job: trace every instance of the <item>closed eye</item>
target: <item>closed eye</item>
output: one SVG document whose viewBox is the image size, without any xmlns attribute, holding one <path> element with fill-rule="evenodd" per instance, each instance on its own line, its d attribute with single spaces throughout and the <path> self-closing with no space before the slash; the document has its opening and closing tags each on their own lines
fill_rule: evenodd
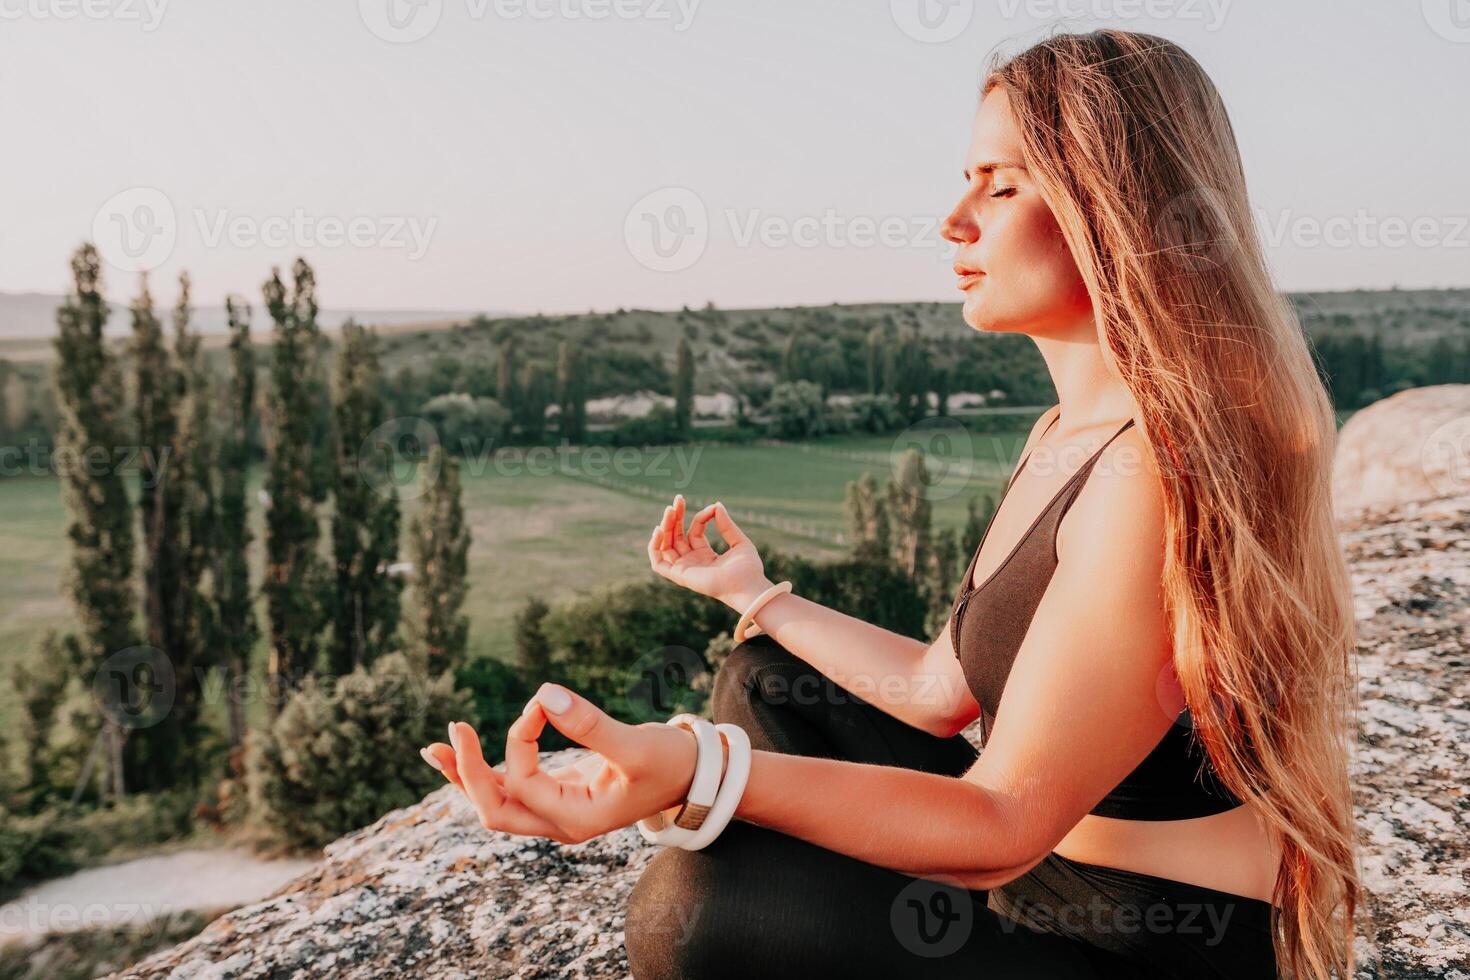
<svg viewBox="0 0 1470 980">
<path fill-rule="evenodd" d="M 1018 189 L 1014 187 L 1007 187 L 1005 188 L 998 188 L 992 191 L 989 195 L 991 197 L 1006 197 L 1011 195 Z"/>
</svg>

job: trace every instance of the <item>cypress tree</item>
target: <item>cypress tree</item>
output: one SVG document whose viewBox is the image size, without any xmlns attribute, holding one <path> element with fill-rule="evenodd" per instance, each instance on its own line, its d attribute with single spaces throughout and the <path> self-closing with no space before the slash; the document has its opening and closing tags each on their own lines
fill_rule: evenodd
<svg viewBox="0 0 1470 980">
<path fill-rule="evenodd" d="M 471 538 L 462 505 L 458 462 L 437 445 L 431 449 L 425 473 L 433 480 L 421 499 L 421 506 L 411 523 L 409 544 L 415 579 L 409 624 L 421 663 L 432 674 L 463 665 L 469 624 L 461 609 L 466 592 L 467 556 Z"/>
<path fill-rule="evenodd" d="M 530 596 L 514 618 L 513 630 L 517 664 L 523 678 L 528 684 L 538 684 L 551 678 L 551 648 L 543 628 L 545 620 L 550 611 L 549 605 L 539 597 Z"/>
<path fill-rule="evenodd" d="M 885 337 L 881 327 L 873 327 L 869 332 L 867 337 L 866 360 L 868 394 L 875 395 L 884 389 Z"/>
<path fill-rule="evenodd" d="M 987 523 L 994 511 L 996 504 L 992 495 L 986 494 L 983 509 L 979 497 L 971 497 L 967 502 L 967 519 L 961 537 L 961 547 L 964 554 L 972 556 L 978 551 L 984 535 Z"/>
<path fill-rule="evenodd" d="M 687 336 L 680 336 L 676 352 L 676 368 L 674 388 L 675 402 L 675 422 L 679 435 L 684 438 L 691 437 L 693 429 L 694 376 L 695 367 L 692 349 Z"/>
<path fill-rule="evenodd" d="M 891 552 L 891 532 L 886 500 L 881 494 L 876 479 L 872 473 L 866 473 L 860 480 L 847 483 L 845 507 L 851 549 L 856 556 L 870 559 L 887 560 Z"/>
<path fill-rule="evenodd" d="M 496 378 L 496 399 L 511 415 L 512 421 L 520 422 L 524 413 L 520 401 L 518 386 L 516 354 L 514 341 L 507 339 L 500 346 Z"/>
<path fill-rule="evenodd" d="M 560 428 L 562 439 L 571 442 L 583 442 L 586 436 L 586 395 L 579 350 L 567 341 L 561 341 L 558 350 L 558 400 L 560 407 Z"/>
<path fill-rule="evenodd" d="M 172 708 L 155 724 L 136 733 L 129 743 L 129 762 L 141 778 L 139 788 L 156 789 L 198 777 L 197 756 L 189 750 L 198 740 L 201 693 L 196 668 L 206 666 L 212 618 L 203 590 L 214 518 L 212 486 L 212 404 L 207 372 L 198 338 L 190 331 L 190 280 L 181 274 L 179 298 L 173 314 L 174 342 L 172 353 L 163 344 L 162 331 L 145 282 L 133 311 L 139 441 L 151 465 L 142 482 L 139 506 L 144 539 L 144 605 L 148 643 L 166 657 L 172 668 L 174 688 Z"/>
<path fill-rule="evenodd" d="M 334 417 L 336 426 L 336 504 L 332 525 L 336 586 L 333 609 L 333 635 L 330 659 L 331 672 L 339 677 L 371 662 L 394 645 L 399 620 L 401 583 L 388 575 L 388 567 L 397 559 L 400 518 L 398 497 L 391 470 L 394 460 L 390 444 L 371 435 L 385 421 L 381 371 L 374 334 L 349 320 L 343 327 L 336 372 Z"/>
<path fill-rule="evenodd" d="M 916 581 L 927 565 L 932 547 L 931 518 L 931 504 L 926 495 L 923 454 L 918 449 L 907 449 L 901 457 L 896 470 L 886 489 L 886 510 L 890 524 L 892 552 L 895 563 Z"/>
<path fill-rule="evenodd" d="M 544 367 L 540 364 L 529 362 L 522 366 L 519 387 L 523 410 L 522 431 L 529 442 L 538 443 L 544 441 L 546 408 L 550 404 L 552 396 L 551 384 Z"/>
<path fill-rule="evenodd" d="M 951 377 L 949 368 L 942 366 L 932 369 L 931 378 L 934 387 L 935 403 L 935 416 L 944 417 L 948 415 L 948 403 L 950 396 Z"/>
<path fill-rule="evenodd" d="M 266 571 L 263 589 L 267 599 L 271 647 L 268 671 L 273 711 L 281 707 L 287 693 L 315 668 L 325 616 L 321 597 L 327 594 L 328 576 L 317 550 L 320 533 L 317 510 L 324 491 L 317 438 L 321 397 L 317 311 L 312 270 L 299 258 L 293 267 L 293 289 L 289 296 L 278 272 L 263 286 L 265 302 L 275 328 L 264 433 L 266 438 Z"/>
<path fill-rule="evenodd" d="M 138 504 L 143 543 L 143 605 L 147 643 L 171 658 L 176 645 L 182 572 L 182 498 L 174 477 L 177 466 L 177 429 L 176 398 L 182 385 L 165 343 L 162 325 L 155 313 L 146 275 L 142 276 L 139 294 L 132 306 L 132 350 L 135 372 L 135 423 L 144 470 Z"/>
<path fill-rule="evenodd" d="M 86 664 L 96 668 L 109 656 L 135 645 L 133 574 L 134 545 L 131 503 L 115 461 L 126 440 L 122 426 L 123 383 L 116 359 L 102 339 L 109 308 L 102 295 L 101 260 L 95 247 L 86 243 L 72 257 L 73 290 L 59 308 L 53 381 L 60 418 L 57 435 L 64 498 L 68 514 L 67 536 L 72 546 L 72 559 L 65 586 L 75 608 L 76 643 Z M 122 757 L 126 730 L 104 712 L 98 712 L 104 748 L 100 782 L 105 795 L 120 796 L 127 790 Z"/>
<path fill-rule="evenodd" d="M 227 684 L 230 747 L 235 755 L 231 763 L 239 765 L 238 752 L 244 745 L 245 723 L 242 685 L 248 675 L 248 657 L 260 633 L 250 589 L 248 551 L 253 537 L 248 524 L 249 508 L 246 483 L 251 453 L 256 385 L 255 355 L 250 336 L 251 312 L 249 306 L 233 295 L 225 300 L 229 327 L 230 382 L 222 408 L 226 424 L 218 456 L 218 519 L 212 555 L 216 635 Z"/>
</svg>

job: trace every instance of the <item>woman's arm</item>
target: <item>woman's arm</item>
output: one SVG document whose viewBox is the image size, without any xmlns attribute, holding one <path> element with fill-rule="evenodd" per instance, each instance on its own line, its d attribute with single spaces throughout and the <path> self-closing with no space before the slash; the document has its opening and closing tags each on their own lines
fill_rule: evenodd
<svg viewBox="0 0 1470 980">
<path fill-rule="evenodd" d="M 1160 695 L 1172 663 L 1161 586 L 1163 559 L 1162 490 L 1151 470 L 1132 474 L 1110 467 L 1097 469 L 1072 508 L 1083 534 L 1067 542 L 1010 673 L 986 750 L 965 775 L 952 777 L 895 767 L 756 751 L 736 816 L 869 863 L 921 877 L 949 878 L 971 888 L 996 887 L 1033 866 L 1149 753 L 1173 724 L 1178 707 Z M 474 801 L 485 827 L 552 836 L 566 842 L 583 841 L 679 803 L 691 784 L 696 754 L 692 733 L 657 723 L 632 726 L 619 722 L 573 692 L 545 684 L 507 734 L 505 775 L 486 766 L 466 725 L 456 725 L 461 745 L 432 745 L 431 756 Z M 605 764 L 593 775 L 572 767 L 552 772 L 540 771 L 536 741 L 547 720 L 570 739 L 602 755 Z"/>
<path fill-rule="evenodd" d="M 756 624 L 786 649 L 844 689 L 911 726 L 943 738 L 961 732 L 979 716 L 980 708 L 969 688 L 953 649 L 948 622 L 932 644 L 907 637 L 788 593 L 769 601 L 755 617 Z M 720 600 L 740 613 L 771 585 L 753 546 L 719 503 L 696 513 L 686 536 L 681 495 L 665 511 L 648 548 L 653 570 L 674 582 Z M 731 550 L 717 556 L 706 544 L 703 530 L 712 517 Z M 1060 407 L 1054 406 L 1036 419 L 1021 451 L 1025 455 Z"/>
<path fill-rule="evenodd" d="M 978 709 L 954 655 L 947 629 L 935 643 L 928 645 L 788 593 L 768 602 L 758 614 L 758 625 L 784 647 L 843 688 L 913 727 L 947 738 L 978 717 Z M 743 612 L 771 584 L 752 542 L 735 523 L 721 502 L 698 511 L 684 530 L 684 499 L 679 495 L 664 513 L 647 547 L 651 566 L 659 575 Z M 723 554 L 714 553 L 705 536 L 706 526 L 713 521 L 729 548 Z"/>
<path fill-rule="evenodd" d="M 948 624 L 933 644 L 926 644 L 847 615 L 793 594 L 785 594 L 770 601 L 756 617 L 762 631 L 844 689 L 897 719 L 935 736 L 947 738 L 963 730 L 979 716 L 979 706 L 968 686 L 952 646 Z M 750 596 L 736 607 L 743 610 L 754 600 Z"/>
</svg>

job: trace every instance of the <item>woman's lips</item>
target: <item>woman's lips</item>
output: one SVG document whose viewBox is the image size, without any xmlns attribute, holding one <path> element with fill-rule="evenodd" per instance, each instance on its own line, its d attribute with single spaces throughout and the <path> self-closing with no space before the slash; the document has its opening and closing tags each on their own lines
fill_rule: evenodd
<svg viewBox="0 0 1470 980">
<path fill-rule="evenodd" d="M 978 282 L 984 276 L 984 272 L 966 272 L 958 274 L 957 284 L 957 288 L 962 291 L 966 290 Z"/>
</svg>

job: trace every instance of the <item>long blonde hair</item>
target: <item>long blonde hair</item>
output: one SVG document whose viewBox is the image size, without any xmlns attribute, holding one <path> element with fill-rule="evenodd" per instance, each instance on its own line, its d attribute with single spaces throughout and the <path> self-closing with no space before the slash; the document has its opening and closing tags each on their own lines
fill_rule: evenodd
<svg viewBox="0 0 1470 980">
<path fill-rule="evenodd" d="M 1103 29 L 1089 34 L 1057 34 L 991 66 L 983 91 L 1002 88 L 1023 135 L 1025 163 L 1049 201 L 1094 301 L 1103 356 L 1132 393 L 1165 489 L 1166 557 L 1163 586 L 1174 646 L 1174 665 L 1197 734 L 1224 785 L 1260 811 L 1284 855 L 1274 886 L 1273 936 L 1281 975 L 1292 977 L 1352 976 L 1354 925 L 1361 901 L 1349 760 L 1357 716 L 1352 593 L 1332 511 L 1330 477 L 1336 430 L 1334 414 L 1297 319 L 1273 284 L 1256 234 L 1235 137 L 1219 94 L 1196 60 L 1166 38 Z"/>
</svg>

